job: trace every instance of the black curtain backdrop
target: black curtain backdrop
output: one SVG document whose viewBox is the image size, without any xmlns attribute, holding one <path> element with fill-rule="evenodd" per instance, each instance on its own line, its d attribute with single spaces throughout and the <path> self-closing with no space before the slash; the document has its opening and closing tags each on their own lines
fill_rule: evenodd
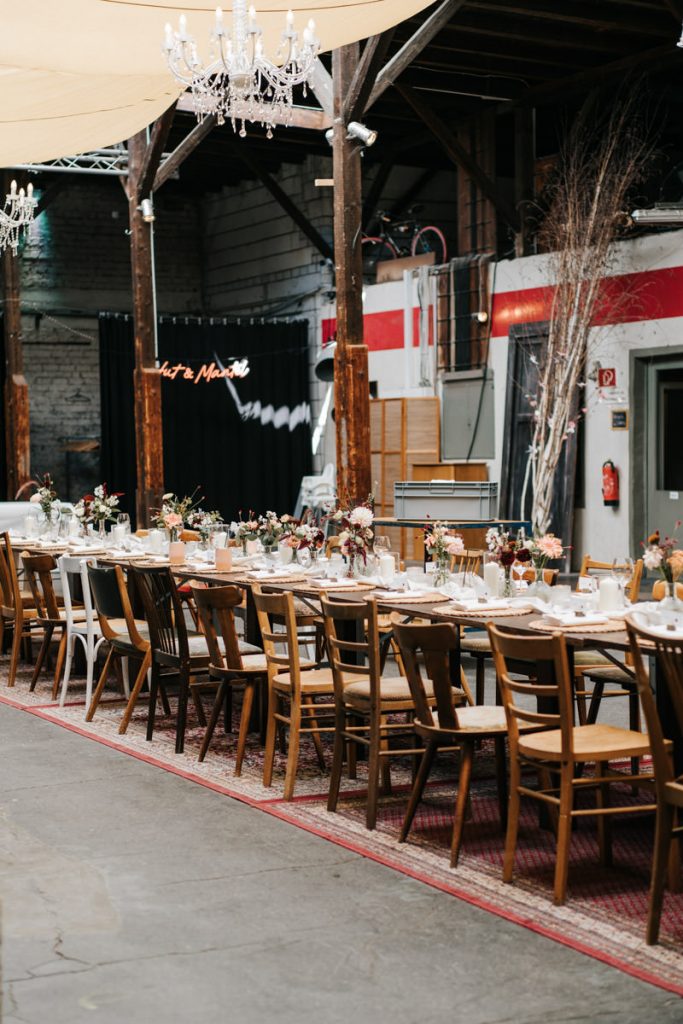
<svg viewBox="0 0 683 1024">
<path fill-rule="evenodd" d="M 4 327 L 3 315 L 0 310 L 0 407 L 2 411 L 2 416 L 0 420 L 0 500 L 12 500 L 15 496 L 7 494 L 7 464 L 6 439 L 4 425 L 6 421 L 5 398 L 6 365 L 5 356 Z"/>
<path fill-rule="evenodd" d="M 256 321 L 237 322 L 179 317 L 161 317 L 158 330 L 160 363 L 181 364 L 196 373 L 203 364 L 227 365 L 236 358 L 247 358 L 251 372 L 243 379 L 189 382 L 180 371 L 174 379 L 164 379 L 162 386 L 165 480 L 167 490 L 189 495 L 199 486 L 205 508 L 218 508 L 227 519 L 235 518 L 240 510 L 292 512 L 302 476 L 311 472 L 311 439 L 306 321 L 271 323 Z M 102 414 L 102 471 L 110 486 L 132 496 L 126 502 L 127 511 L 134 511 L 135 457 L 133 418 L 133 326 L 131 318 L 102 315 L 100 319 Z"/>
</svg>

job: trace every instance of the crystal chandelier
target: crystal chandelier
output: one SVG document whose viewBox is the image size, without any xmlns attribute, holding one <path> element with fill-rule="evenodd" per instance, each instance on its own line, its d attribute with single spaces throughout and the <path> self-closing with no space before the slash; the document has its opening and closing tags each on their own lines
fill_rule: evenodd
<svg viewBox="0 0 683 1024">
<path fill-rule="evenodd" d="M 26 232 L 29 226 L 33 222 L 35 208 L 38 202 L 33 197 L 33 184 L 28 184 L 26 192 L 22 187 L 17 191 L 16 181 L 12 180 L 10 192 L 6 195 L 4 207 L 0 212 L 0 250 L 4 251 L 9 245 L 14 255 L 17 255 L 19 242 L 22 232 Z"/>
<path fill-rule="evenodd" d="M 291 10 L 287 12 L 286 24 L 273 62 L 263 54 L 262 31 L 258 26 L 254 7 L 247 8 L 246 0 L 234 0 L 231 31 L 224 23 L 222 9 L 217 7 L 208 63 L 204 66 L 198 56 L 195 41 L 187 32 L 186 17 L 181 14 L 177 33 L 167 23 L 163 48 L 173 77 L 192 92 L 195 112 L 199 121 L 210 115 L 216 115 L 219 125 L 229 118 L 235 131 L 240 121 L 239 136 L 246 136 L 245 121 L 258 122 L 267 129 L 267 137 L 272 139 L 272 129 L 276 121 L 287 124 L 291 117 L 294 87 L 307 84 L 312 74 L 320 45 L 315 35 L 315 24 L 311 19 L 303 32 L 302 45 L 298 44 L 298 34 L 294 29 L 294 16 Z"/>
</svg>

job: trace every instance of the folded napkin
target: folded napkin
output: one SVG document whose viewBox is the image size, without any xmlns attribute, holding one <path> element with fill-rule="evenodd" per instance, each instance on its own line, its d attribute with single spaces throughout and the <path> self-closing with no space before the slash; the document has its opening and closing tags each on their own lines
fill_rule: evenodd
<svg viewBox="0 0 683 1024">
<path fill-rule="evenodd" d="M 273 578 L 286 579 L 293 575 L 300 575 L 292 570 L 281 568 L 279 569 L 271 569 L 251 570 L 247 575 L 252 579 L 275 579 Z"/>
<path fill-rule="evenodd" d="M 341 587 L 348 587 L 352 588 L 356 586 L 356 580 L 352 579 L 340 579 L 340 580 L 320 578 L 313 578 L 309 581 L 311 585 L 324 589 L 332 585 L 337 589 Z"/>
<path fill-rule="evenodd" d="M 608 622 L 609 618 L 606 614 L 596 613 L 588 613 L 584 615 L 577 615 L 575 611 L 550 610 L 546 610 L 544 614 L 544 621 L 550 625 L 565 626 L 593 625 L 604 624 Z"/>
<path fill-rule="evenodd" d="M 451 607 L 467 612 L 476 611 L 486 612 L 507 609 L 510 607 L 510 602 L 506 599 L 489 600 L 482 602 L 475 599 L 469 599 L 461 598 L 451 600 Z"/>
</svg>

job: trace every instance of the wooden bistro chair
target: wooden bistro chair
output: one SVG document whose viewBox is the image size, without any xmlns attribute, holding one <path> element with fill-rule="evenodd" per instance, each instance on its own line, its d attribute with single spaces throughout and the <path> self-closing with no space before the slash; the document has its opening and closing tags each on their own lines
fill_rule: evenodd
<svg viewBox="0 0 683 1024">
<path fill-rule="evenodd" d="M 347 747 L 350 775 L 355 778 L 355 747 L 364 746 L 368 756 L 368 792 L 366 808 L 366 828 L 375 829 L 380 783 L 385 792 L 390 792 L 390 758 L 422 754 L 422 745 L 416 745 L 413 723 L 415 704 L 409 683 L 404 677 L 383 677 L 380 649 L 380 636 L 376 601 L 368 599 L 361 602 L 333 601 L 323 598 L 322 603 L 327 641 L 333 673 L 335 693 L 335 736 L 333 762 L 327 810 L 334 812 L 337 807 L 345 749 Z M 467 696 L 463 690 L 455 689 L 451 697 L 459 703 L 466 702 Z M 426 700 L 433 705 L 435 699 L 432 685 L 429 681 L 426 685 Z M 408 739 L 407 745 L 392 745 L 392 741 Z M 394 721 L 388 719 L 398 713 L 402 720 Z"/>
<path fill-rule="evenodd" d="M 86 714 L 86 721 L 92 721 L 100 702 L 110 667 L 114 665 L 122 679 L 124 692 L 128 700 L 118 731 L 121 735 L 126 732 L 141 689 L 149 670 L 151 661 L 149 635 L 145 622 L 134 618 L 123 572 L 120 566 L 105 566 L 87 565 L 87 574 L 94 605 L 97 612 L 101 633 L 108 645 L 108 653 Z M 132 689 L 128 685 L 128 666 L 131 659 L 139 666 Z"/>
<path fill-rule="evenodd" d="M 492 657 L 492 653 L 489 638 L 486 632 L 477 629 L 470 633 L 464 633 L 461 637 L 461 652 L 472 658 L 475 662 L 475 703 L 481 706 L 484 702 L 486 661 Z M 550 586 L 554 586 L 559 576 L 559 570 L 553 569 L 543 569 L 542 574 L 543 582 Z M 535 574 L 526 569 L 519 578 L 530 580 L 535 579 Z"/>
<path fill-rule="evenodd" d="M 415 710 L 414 729 L 426 745 L 414 783 L 399 839 L 403 843 L 408 836 L 437 752 L 460 750 L 460 768 L 452 834 L 450 863 L 453 868 L 457 866 L 469 800 L 471 774 L 476 741 L 491 738 L 495 745 L 499 809 L 503 830 L 507 822 L 507 787 L 505 745 L 507 730 L 505 710 L 498 706 L 474 706 L 463 704 L 463 695 L 452 686 L 450 662 L 457 645 L 456 627 L 446 622 L 421 625 L 395 623 L 394 629 L 401 650 Z M 423 663 L 427 679 L 422 678 L 421 663 Z"/>
<path fill-rule="evenodd" d="M 54 672 L 52 691 L 52 700 L 56 699 L 62 670 L 66 653 L 69 626 L 77 621 L 85 623 L 85 610 L 71 608 L 69 618 L 58 604 L 54 588 L 53 575 L 57 570 L 57 564 L 51 553 L 31 554 L 22 551 L 21 558 L 36 612 L 35 623 L 44 632 L 29 689 L 33 692 L 43 666 L 48 658 L 54 632 L 59 631 L 59 641 Z"/>
<path fill-rule="evenodd" d="M 634 673 L 628 655 L 622 668 L 600 653 L 589 650 L 576 650 L 574 654 L 574 669 L 577 710 L 580 724 L 591 724 L 596 721 L 603 698 L 625 697 L 629 703 L 629 727 L 634 730 L 640 730 L 640 706 Z M 634 564 L 633 574 L 625 589 L 629 602 L 634 603 L 638 600 L 644 563 L 639 559 Z M 598 562 L 586 555 L 583 559 L 579 575 L 585 577 L 595 573 L 606 573 L 612 570 L 612 563 Z M 658 594 L 656 583 L 653 599 L 658 600 L 664 596 L 663 590 Z"/>
<path fill-rule="evenodd" d="M 209 746 L 222 709 L 228 718 L 231 706 L 226 699 L 234 687 L 241 686 L 244 690 L 236 755 L 235 776 L 241 774 L 253 701 L 257 688 L 267 686 L 267 663 L 264 653 L 242 653 L 235 625 L 234 608 L 242 604 L 243 594 L 239 588 L 232 586 L 217 586 L 204 589 L 192 589 L 199 616 L 199 621 L 205 636 L 209 654 L 209 675 L 213 678 L 216 692 L 212 713 L 200 748 L 199 761 L 203 761 Z"/>
<path fill-rule="evenodd" d="M 12 688 L 15 684 L 22 644 L 30 645 L 34 630 L 38 629 L 37 619 L 38 611 L 32 594 L 21 589 L 14 555 L 8 533 L 4 532 L 0 537 L 0 586 L 1 596 L 0 615 L 2 622 L 3 638 L 5 628 L 11 629 L 13 634 L 7 685 Z"/>
<path fill-rule="evenodd" d="M 565 639 L 561 633 L 536 637 L 508 634 L 489 623 L 488 630 L 508 724 L 510 768 L 510 796 L 503 876 L 505 882 L 512 882 L 519 821 L 521 796 L 530 797 L 549 806 L 557 823 L 557 848 L 554 883 L 554 903 L 564 905 L 566 898 L 572 821 L 578 817 L 597 816 L 600 860 L 603 865 L 611 864 L 611 848 L 608 818 L 614 814 L 642 813 L 656 808 L 654 804 L 610 805 L 611 783 L 629 783 L 652 789 L 652 775 L 609 772 L 609 761 L 643 756 L 651 753 L 648 735 L 608 725 L 574 725 L 572 685 Z M 595 806 L 575 806 L 575 793 L 587 789 L 595 789 Z M 532 790 L 522 779 L 522 768 L 537 770 L 540 788 Z M 518 679 L 518 663 L 530 663 L 530 679 Z M 588 763 L 596 764 L 594 777 L 576 770 Z M 525 735 L 521 729 L 528 724 L 543 727 L 543 731 Z M 525 698 L 536 698 L 537 710 L 531 710 Z"/>
<path fill-rule="evenodd" d="M 289 744 L 284 789 L 284 800 L 291 800 L 294 793 L 301 735 L 310 735 L 314 743 L 321 770 L 326 769 L 320 737 L 321 732 L 331 733 L 333 726 L 321 727 L 317 715 L 330 716 L 334 708 L 332 701 L 333 683 L 331 670 L 318 668 L 314 662 L 304 661 L 300 656 L 294 600 L 291 592 L 265 593 L 258 584 L 253 584 L 252 592 L 262 638 L 268 673 L 268 705 L 263 780 L 264 787 L 271 787 L 277 734 L 285 729 L 289 730 Z"/>
<path fill-rule="evenodd" d="M 683 837 L 683 775 L 676 776 L 668 742 L 665 737 L 650 683 L 646 662 L 649 657 L 657 657 L 659 672 L 658 684 L 666 687 L 679 730 L 683 733 L 683 641 L 666 638 L 639 627 L 628 619 L 626 621 L 637 685 L 651 746 L 657 803 L 657 812 L 646 938 L 648 944 L 655 944 L 658 940 L 668 861 L 675 888 L 680 889 L 680 855 L 677 850 L 671 851 L 671 839 Z M 672 851 L 676 857 L 672 864 Z"/>
</svg>

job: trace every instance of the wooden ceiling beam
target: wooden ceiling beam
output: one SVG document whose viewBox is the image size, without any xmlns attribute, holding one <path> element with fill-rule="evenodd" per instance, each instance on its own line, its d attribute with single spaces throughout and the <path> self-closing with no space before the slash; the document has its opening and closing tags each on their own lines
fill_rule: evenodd
<svg viewBox="0 0 683 1024">
<path fill-rule="evenodd" d="M 334 116 L 333 91 L 332 77 L 320 59 L 319 57 L 315 63 L 312 77 L 309 83 L 309 85 L 325 113 L 332 123 Z"/>
<path fill-rule="evenodd" d="M 303 233 L 318 250 L 325 259 L 333 259 L 333 249 L 294 202 L 284 191 L 278 183 L 268 172 L 250 147 L 243 141 L 230 136 L 227 141 L 228 146 L 236 157 L 259 179 L 267 190 L 281 207 L 291 218 Z"/>
<path fill-rule="evenodd" d="M 665 36 L 668 27 L 657 23 L 652 13 L 638 17 L 631 12 L 627 19 L 615 15 L 612 19 L 595 13 L 596 4 L 592 2 L 580 6 L 574 1 L 547 0 L 547 7 L 542 7 L 535 2 L 533 6 L 514 0 L 468 0 L 468 10 L 484 11 L 488 19 L 502 13 L 517 16 L 527 20 L 559 22 L 563 25 L 580 25 L 592 30 L 638 35 Z"/>
<path fill-rule="evenodd" d="M 497 113 L 505 113 L 515 105 L 534 106 L 541 106 L 605 83 L 614 78 L 620 78 L 634 71 L 654 66 L 659 70 L 676 64 L 680 66 L 683 59 L 681 53 L 676 47 L 669 44 L 634 54 L 598 67 L 534 87 L 530 88 L 518 98 L 497 108 Z"/>
<path fill-rule="evenodd" d="M 342 117 L 344 124 L 358 120 L 363 116 L 370 94 L 376 82 L 378 73 L 383 65 L 394 34 L 395 29 L 392 28 L 382 33 L 371 37 L 367 40 L 359 61 L 355 69 L 354 75 L 344 102 Z"/>
<path fill-rule="evenodd" d="M 68 175 L 58 175 L 54 180 L 49 183 L 45 189 L 41 191 L 40 197 L 34 211 L 34 220 L 38 218 L 69 185 L 73 185 L 73 178 Z"/>
<path fill-rule="evenodd" d="M 378 75 L 365 107 L 366 112 L 398 78 L 419 54 L 465 3 L 465 0 L 443 0 L 439 7 L 427 18 L 417 30 L 388 62 Z"/>
<path fill-rule="evenodd" d="M 208 134 L 212 131 L 218 121 L 214 115 L 209 115 L 201 122 L 196 124 L 193 128 L 160 166 L 155 176 L 152 187 L 155 192 L 168 180 Z"/>
<path fill-rule="evenodd" d="M 149 194 L 152 189 L 154 181 L 163 153 L 176 110 L 177 102 L 174 102 L 155 122 L 151 134 L 141 165 L 135 186 L 138 201 Z"/>
<path fill-rule="evenodd" d="M 517 232 L 519 228 L 519 218 L 513 207 L 504 199 L 495 183 L 482 169 L 476 161 L 460 143 L 454 134 L 446 124 L 411 88 L 396 82 L 394 86 L 429 129 L 452 161 L 466 173 L 476 184 L 484 196 L 490 200 L 501 217 Z"/>
</svg>

